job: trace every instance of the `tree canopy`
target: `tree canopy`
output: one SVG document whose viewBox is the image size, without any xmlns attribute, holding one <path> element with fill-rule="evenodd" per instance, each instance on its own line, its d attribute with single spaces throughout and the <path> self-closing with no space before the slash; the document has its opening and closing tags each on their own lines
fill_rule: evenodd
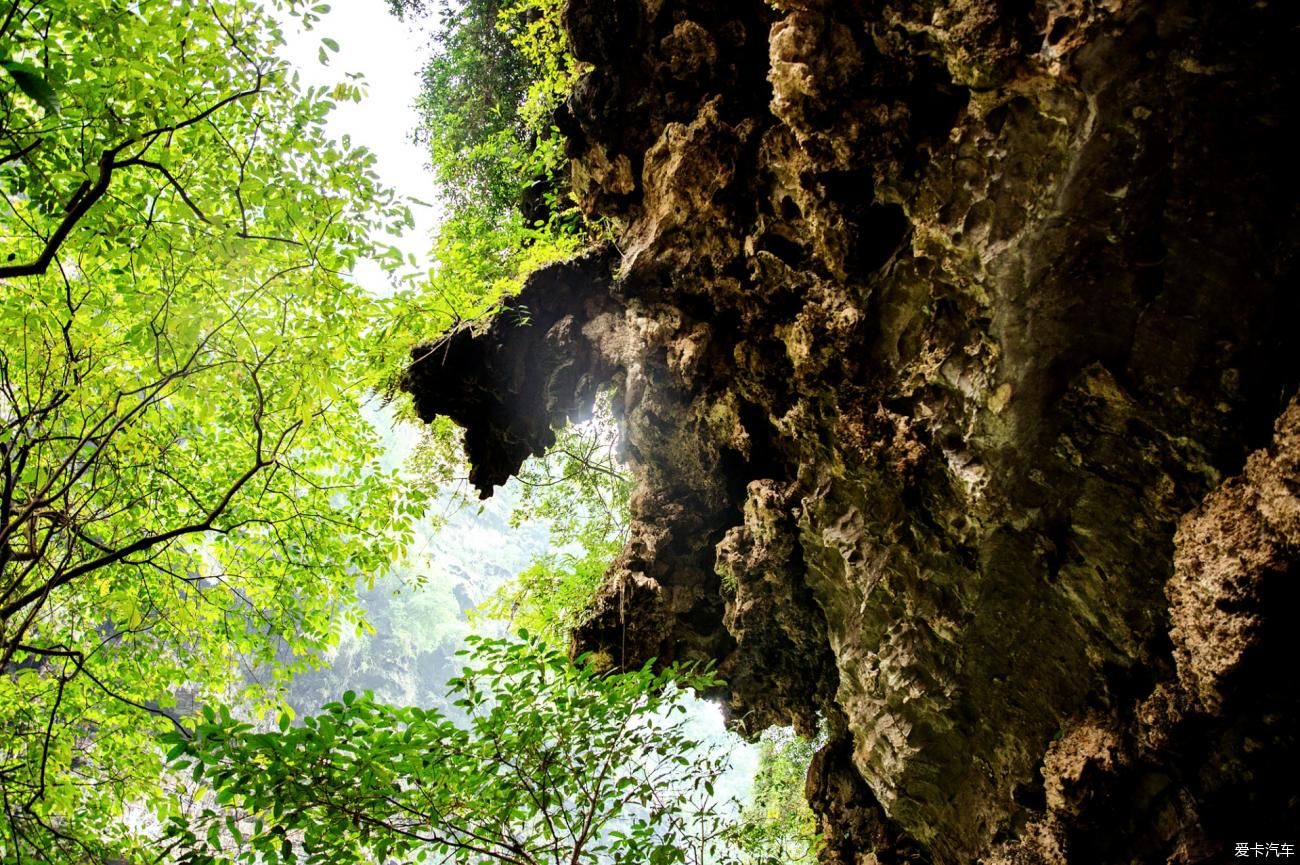
<svg viewBox="0 0 1300 865">
<path fill-rule="evenodd" d="M 552 124 L 552 113 L 568 93 L 579 67 L 568 52 L 567 38 L 560 21 L 561 0 L 440 0 L 436 6 L 438 25 L 434 35 L 432 56 L 424 69 L 418 138 L 427 144 L 441 193 L 458 209 L 469 208 L 500 215 L 525 209 L 531 217 L 537 212 L 526 206 L 525 194 L 532 187 L 564 186 L 562 140 Z M 391 7 L 401 15 L 420 15 L 435 11 L 434 4 L 423 0 L 389 0 Z"/>
<path fill-rule="evenodd" d="M 360 408 L 377 377 L 362 341 L 375 302 L 345 276 L 358 258 L 378 255 L 370 234 L 409 219 L 394 194 L 378 185 L 369 153 L 328 139 L 322 124 L 335 99 L 359 98 L 359 88 L 303 89 L 277 55 L 279 28 L 256 4 L 241 2 L 136 4 L 50 1 L 10 4 L 0 30 L 6 62 L 44 84 L 55 99 L 34 98 L 31 82 L 17 75 L 0 84 L 0 190 L 5 195 L 0 227 L 0 724 L 0 801 L 7 829 L 0 833 L 0 861 L 101 862 L 145 857 L 145 841 L 119 818 L 126 803 L 146 801 L 164 814 L 174 806 L 165 791 L 155 735 L 182 722 L 195 704 L 220 699 L 272 705 L 278 685 L 332 641 L 339 619 L 353 616 L 353 584 L 380 572 L 399 551 L 423 494 L 394 485 L 374 461 L 379 445 Z M 247 684 L 246 670 L 271 670 L 269 681 Z"/>
<path fill-rule="evenodd" d="M 473 863 L 719 863 L 737 841 L 714 797 L 714 786 L 726 763 L 724 756 L 705 752 L 687 733 L 679 683 L 707 687 L 717 683 L 705 672 L 637 670 L 607 677 L 534 639 L 512 642 L 472 638 L 472 664 L 452 683 L 451 694 L 468 719 L 459 723 L 438 712 L 386 706 L 350 692 L 296 729 L 284 717 L 278 732 L 259 732 L 226 714 L 208 713 L 192 735 L 169 734 L 173 758 L 211 785 L 225 813 L 208 806 L 170 820 L 170 831 L 190 853 L 184 861 L 198 865 L 232 862 L 293 862 L 298 850 L 312 863 L 350 863 L 368 858 Z"/>
</svg>

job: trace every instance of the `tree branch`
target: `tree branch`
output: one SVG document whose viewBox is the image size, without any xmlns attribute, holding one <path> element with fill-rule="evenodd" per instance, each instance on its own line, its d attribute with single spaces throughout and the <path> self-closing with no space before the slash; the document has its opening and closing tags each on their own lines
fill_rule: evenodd
<svg viewBox="0 0 1300 865">
<path fill-rule="evenodd" d="M 128 139 L 102 153 L 98 165 L 98 175 L 92 185 L 83 184 L 70 200 L 64 217 L 47 240 L 41 253 L 35 260 L 22 264 L 0 266 L 0 279 L 39 275 L 45 273 L 70 233 L 109 189 L 115 169 L 134 164 L 141 164 L 140 157 L 162 135 L 176 132 L 200 122 L 227 105 L 262 91 L 263 75 L 259 70 L 254 86 L 224 98 L 198 114 L 171 126 L 158 127 Z M 146 141 L 145 147 L 132 158 L 119 161 L 117 157 L 126 149 Z M 187 203 L 193 205 L 185 195 Z"/>
<path fill-rule="evenodd" d="M 158 171 L 163 175 L 180 196 L 184 202 L 190 209 L 202 222 L 207 223 L 211 222 L 197 205 L 190 197 L 184 188 L 165 166 L 158 162 L 137 158 L 133 158 L 115 164 L 115 168 L 121 168 L 136 165 Z"/>
<path fill-rule="evenodd" d="M 85 656 L 79 651 L 60 646 L 44 648 L 27 645 L 17 645 L 16 650 L 44 656 L 66 658 L 75 665 L 77 673 L 83 673 L 107 695 L 118 701 L 155 716 L 164 718 L 171 722 L 182 735 L 187 739 L 192 737 L 192 732 L 181 723 L 177 717 L 161 708 L 140 703 L 120 695 L 109 688 L 96 676 L 87 669 Z M 69 677 L 65 676 L 60 678 L 60 694 Z"/>
<path fill-rule="evenodd" d="M 4 164 L 24 158 L 43 144 L 43 138 L 37 138 L 27 146 L 11 152 L 0 158 L 0 164 Z"/>
<path fill-rule="evenodd" d="M 37 259 L 26 264 L 0 266 L 0 279 L 43 274 L 53 261 L 59 249 L 73 229 L 93 206 L 108 190 L 112 178 L 114 151 L 104 151 L 99 162 L 99 174 L 95 183 L 82 195 L 80 189 L 70 202 L 70 207 L 63 219 L 49 238 Z"/>
<path fill-rule="evenodd" d="M 268 459 L 261 453 L 259 441 L 259 452 L 253 465 L 237 478 L 227 490 L 219 502 L 213 506 L 203 520 L 163 532 L 142 537 L 132 543 L 60 573 L 45 584 L 0 608 L 0 622 L 7 619 L 27 606 L 83 575 L 115 563 L 131 555 L 186 535 L 200 533 L 213 530 L 216 521 L 227 508 L 237 493 L 258 473 L 274 463 L 274 459 Z"/>
<path fill-rule="evenodd" d="M 14 0 L 10 7 L 8 12 L 2 24 L 0 24 L 0 36 L 4 35 L 8 29 L 18 9 L 21 4 L 21 0 Z"/>
</svg>

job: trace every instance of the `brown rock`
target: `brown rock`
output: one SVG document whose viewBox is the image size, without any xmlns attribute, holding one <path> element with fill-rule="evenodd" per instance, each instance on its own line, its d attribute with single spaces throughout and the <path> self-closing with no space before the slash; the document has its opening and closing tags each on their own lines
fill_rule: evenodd
<svg viewBox="0 0 1300 865">
<path fill-rule="evenodd" d="M 443 412 L 466 424 L 481 487 L 498 482 L 605 381 L 618 387 L 628 459 L 638 478 L 632 533 L 576 642 L 622 663 L 711 657 L 731 679 L 725 703 L 747 733 L 766 723 L 840 719 L 835 745 L 815 762 L 809 786 L 829 838 L 827 862 L 1220 862 L 1234 840 L 1281 837 L 1300 820 L 1295 784 L 1297 683 L 1292 671 L 1300 451 L 1292 396 L 1300 384 L 1296 130 L 1295 4 L 1132 0 L 988 0 L 742 3 L 675 0 L 616 4 L 609 16 L 574 0 L 567 17 L 578 56 L 595 64 L 563 117 L 583 206 L 626 223 L 599 279 L 586 262 L 545 272 L 525 292 L 532 322 L 449 338 L 440 374 L 407 377 L 422 413 Z"/>
</svg>

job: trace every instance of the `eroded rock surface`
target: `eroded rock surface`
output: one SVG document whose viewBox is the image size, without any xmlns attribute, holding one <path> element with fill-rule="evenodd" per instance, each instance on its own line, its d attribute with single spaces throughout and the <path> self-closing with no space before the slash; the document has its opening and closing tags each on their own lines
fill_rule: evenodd
<svg viewBox="0 0 1300 865">
<path fill-rule="evenodd" d="M 829 862 L 1220 862 L 1233 841 L 1284 835 L 1300 822 L 1294 782 L 1277 768 L 1295 761 L 1296 678 L 1290 667 L 1298 534 L 1296 389 L 1300 372 L 1294 39 L 1300 8 L 1273 0 L 1242 4 L 1143 0 L 882 0 L 878 2 L 571 0 L 565 16 L 575 53 L 591 65 L 561 117 L 583 206 L 623 225 L 614 248 L 537 276 L 520 299 L 528 318 L 507 311 L 483 333 L 457 332 L 421 352 L 406 381 L 423 416 L 446 413 L 465 426 L 477 483 L 484 492 L 548 442 L 550 426 L 582 411 L 601 382 L 617 387 L 629 461 L 638 478 L 632 535 L 576 641 L 623 661 L 713 657 L 730 683 L 728 711 L 742 730 L 832 717 L 836 738 L 815 763 L 808 792 L 827 826 Z"/>
</svg>

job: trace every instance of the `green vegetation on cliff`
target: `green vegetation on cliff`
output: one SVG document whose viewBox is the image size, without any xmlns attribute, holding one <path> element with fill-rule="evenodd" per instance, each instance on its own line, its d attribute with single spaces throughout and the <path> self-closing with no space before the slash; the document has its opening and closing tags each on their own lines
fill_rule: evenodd
<svg viewBox="0 0 1300 865">
<path fill-rule="evenodd" d="M 526 275 L 544 263 L 569 257 L 579 251 L 599 230 L 585 220 L 569 197 L 562 141 L 550 118 L 566 94 L 578 74 L 560 23 L 560 0 L 444 0 L 437 6 L 432 56 L 424 70 L 417 140 L 426 144 L 446 214 L 433 244 L 433 269 L 426 284 L 406 295 L 385 338 L 402 349 L 448 326 L 480 315 L 504 295 L 517 291 Z M 396 13 L 414 18 L 436 10 L 422 0 L 388 0 Z"/>
<path fill-rule="evenodd" d="M 556 443 L 543 458 L 528 461 L 519 477 L 524 494 L 511 519 L 517 524 L 529 518 L 548 522 L 552 548 L 481 604 L 475 614 L 504 621 L 512 628 L 522 628 L 540 635 L 556 646 L 567 646 L 570 632 L 580 624 L 613 557 L 625 542 L 628 527 L 631 481 L 616 454 L 616 430 L 608 396 L 598 401 L 594 417 L 584 424 L 571 426 L 558 432 Z"/>
</svg>

